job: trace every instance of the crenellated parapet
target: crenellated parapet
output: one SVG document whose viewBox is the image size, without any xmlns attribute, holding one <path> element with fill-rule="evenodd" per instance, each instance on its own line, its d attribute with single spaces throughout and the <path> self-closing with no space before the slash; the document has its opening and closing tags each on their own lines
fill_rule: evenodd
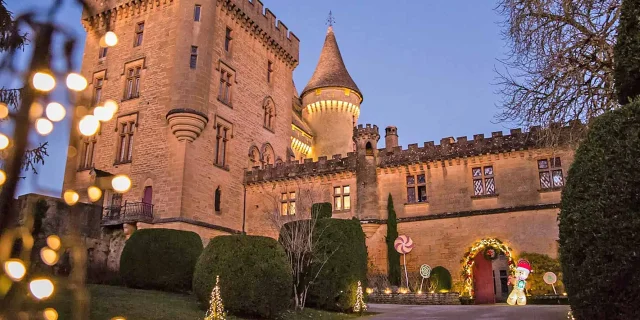
<svg viewBox="0 0 640 320">
<path fill-rule="evenodd" d="M 353 141 L 362 140 L 378 141 L 380 137 L 379 132 L 377 125 L 365 124 L 367 125 L 359 124 L 358 126 L 353 128 Z"/>
<path fill-rule="evenodd" d="M 138 14 L 156 9 L 163 6 L 169 5 L 174 3 L 174 0 L 88 0 L 91 10 L 83 10 L 82 20 L 86 29 L 93 28 L 100 28 L 105 26 L 108 22 L 112 22 L 137 15 Z"/>
<path fill-rule="evenodd" d="M 259 0 L 217 0 L 217 5 L 221 6 L 223 10 L 232 15 L 245 30 L 260 40 L 266 45 L 272 48 L 275 53 L 292 67 L 294 68 L 298 65 L 299 59 L 299 46 L 300 40 L 296 37 L 294 33 L 289 31 L 288 27 L 281 21 L 276 19 L 276 17 L 269 9 L 264 7 L 263 3 Z"/>
<path fill-rule="evenodd" d="M 482 134 L 475 134 L 472 140 L 465 136 L 459 137 L 455 139 L 452 137 L 441 138 L 440 144 L 436 145 L 433 141 L 425 142 L 421 148 L 416 144 L 410 144 L 406 150 L 400 146 L 389 149 L 379 149 L 379 167 L 391 167 L 413 163 L 434 161 L 468 157 L 477 156 L 487 154 L 525 150 L 544 147 L 542 140 L 544 132 L 539 126 L 533 126 L 529 132 L 524 132 L 520 129 L 511 129 L 508 135 L 504 135 L 502 131 L 493 132 L 489 138 Z M 561 128 L 562 132 L 561 135 L 570 135 L 576 127 L 572 125 L 573 126 Z"/>
<path fill-rule="evenodd" d="M 319 157 L 317 162 L 310 159 L 305 159 L 303 164 L 296 161 L 285 162 L 274 165 L 267 165 L 263 170 L 258 167 L 254 167 L 252 171 L 245 172 L 245 183 L 249 184 L 290 179 L 301 178 L 306 177 L 333 174 L 344 172 L 354 172 L 356 168 L 356 154 L 352 152 L 347 154 L 347 157 L 342 157 L 342 155 L 334 155 L 330 160 L 326 157 Z"/>
</svg>

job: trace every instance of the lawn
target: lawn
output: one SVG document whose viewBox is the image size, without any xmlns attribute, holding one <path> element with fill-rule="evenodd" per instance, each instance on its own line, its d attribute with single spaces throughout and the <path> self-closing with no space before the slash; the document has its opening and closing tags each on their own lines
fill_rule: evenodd
<svg viewBox="0 0 640 320">
<path fill-rule="evenodd" d="M 114 286 L 94 285 L 89 285 L 88 288 L 91 294 L 91 302 L 90 307 L 91 313 L 90 320 L 107 320 L 117 316 L 121 316 L 128 320 L 167 320 L 186 319 L 190 320 L 203 319 L 205 312 L 199 308 L 195 298 L 189 295 L 176 294 L 157 291 L 140 290 Z M 303 313 L 287 312 L 279 317 L 278 320 L 310 319 L 331 320 L 356 319 L 357 315 L 342 314 L 310 309 L 306 309 Z M 60 294 L 49 303 L 60 312 L 59 319 L 70 319 L 70 295 Z M 229 320 L 237 320 L 242 318 L 228 317 Z"/>
</svg>

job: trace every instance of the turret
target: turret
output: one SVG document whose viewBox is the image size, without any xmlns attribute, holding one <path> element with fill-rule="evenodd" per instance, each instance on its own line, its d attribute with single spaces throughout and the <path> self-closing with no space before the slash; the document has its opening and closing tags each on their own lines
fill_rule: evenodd
<svg viewBox="0 0 640 320">
<path fill-rule="evenodd" d="M 360 105 L 363 99 L 360 91 L 348 72 L 342 58 L 333 29 L 329 27 L 322 51 L 315 72 L 302 93 L 303 119 L 309 124 L 314 135 L 314 145 L 310 155 L 316 160 L 319 156 L 326 156 L 330 157 L 335 154 L 346 154 L 353 151 L 352 132 L 360 113 Z"/>
<path fill-rule="evenodd" d="M 385 130 L 385 148 L 387 152 L 391 152 L 394 148 L 398 146 L 398 142 L 397 127 L 393 126 L 387 126 Z"/>
<path fill-rule="evenodd" d="M 377 173 L 377 160 L 378 156 L 377 143 L 380 138 L 377 126 L 368 124 L 365 126 L 359 125 L 353 129 L 353 140 L 356 146 L 356 171 L 357 195 L 356 213 L 359 219 L 379 219 Z"/>
</svg>

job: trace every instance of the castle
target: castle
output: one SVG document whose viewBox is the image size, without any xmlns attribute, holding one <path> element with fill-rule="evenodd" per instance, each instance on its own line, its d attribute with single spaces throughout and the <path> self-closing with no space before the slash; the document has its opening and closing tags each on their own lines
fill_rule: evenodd
<svg viewBox="0 0 640 320">
<path fill-rule="evenodd" d="M 557 256 L 558 229 L 556 219 L 565 175 L 574 157 L 571 148 L 548 149 L 538 146 L 538 127 L 525 132 L 513 128 L 508 135 L 494 131 L 491 136 L 447 137 L 436 143 L 413 144 L 404 149 L 398 145 L 398 127 L 387 127 L 382 133 L 377 126 L 357 124 L 364 96 L 346 69 L 334 31 L 329 27 L 316 71 L 299 96 L 291 75 L 299 62 L 299 39 L 258 0 L 218 0 L 199 2 L 192 0 L 95 0 L 96 13 L 83 15 L 87 36 L 81 73 L 91 82 L 87 95 L 95 107 L 108 98 L 119 102 L 119 113 L 91 138 L 71 138 L 79 153 L 67 161 L 63 189 L 79 190 L 82 202 L 90 202 L 86 190 L 92 184 L 102 189 L 103 224 L 104 228 L 170 228 L 194 231 L 206 241 L 212 237 L 228 234 L 278 235 L 270 216 L 300 216 L 312 202 L 332 202 L 334 218 L 359 219 L 366 234 L 371 272 L 387 272 L 386 224 L 388 199 L 391 194 L 397 214 L 399 232 L 412 238 L 416 248 L 406 256 L 408 271 L 416 271 L 422 263 L 447 268 L 462 291 L 473 285 L 477 299 L 489 301 L 506 295 L 507 257 L 495 260 L 477 259 L 473 267 L 473 279 L 459 276 L 464 267 L 459 261 L 469 254 L 472 260 L 480 241 L 498 239 L 510 247 L 509 257 L 525 251 Z M 117 173 L 131 177 L 132 189 L 123 195 L 113 191 L 110 182 Z M 108 24 L 120 37 L 117 47 L 101 48 L 100 39 Z M 383 132 L 385 145 L 378 144 Z"/>
</svg>

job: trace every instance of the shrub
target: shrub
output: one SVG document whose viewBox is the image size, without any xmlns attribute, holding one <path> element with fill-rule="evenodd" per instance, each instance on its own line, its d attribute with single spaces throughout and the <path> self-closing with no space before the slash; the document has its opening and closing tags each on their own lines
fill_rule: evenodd
<svg viewBox="0 0 640 320">
<path fill-rule="evenodd" d="M 199 259 L 194 272 L 193 285 L 194 291 L 198 299 L 203 305 L 208 306 L 212 289 L 215 285 L 216 275 L 220 276 L 221 295 L 225 308 L 235 314 L 265 317 L 273 317 L 288 307 L 291 298 L 292 280 L 284 250 L 275 239 L 258 236 L 234 235 L 232 236 L 220 236 L 212 239 Z"/>
<path fill-rule="evenodd" d="M 332 216 L 332 207 L 331 203 L 327 202 L 323 203 L 316 203 L 312 205 L 311 210 L 312 219 L 318 219 L 331 218 Z"/>
<path fill-rule="evenodd" d="M 394 243 L 395 239 L 398 237 L 396 213 L 395 213 L 392 196 L 389 193 L 388 200 L 388 204 L 387 208 L 388 212 L 386 241 L 387 246 L 388 260 L 388 274 L 389 282 L 394 286 L 400 285 L 401 272 L 400 269 L 400 257 L 399 253 L 395 250 Z"/>
<path fill-rule="evenodd" d="M 446 291 L 450 291 L 452 287 L 452 278 L 450 272 L 445 268 L 441 266 L 438 266 L 432 269 L 430 277 L 430 281 L 434 283 L 436 292 Z"/>
<path fill-rule="evenodd" d="M 559 294 L 563 292 L 562 275 L 560 263 L 558 259 L 554 259 L 544 254 L 522 252 L 519 257 L 528 260 L 531 264 L 533 271 L 527 278 L 527 286 L 530 286 L 526 293 L 533 295 L 553 294 L 554 292 L 552 286 L 545 283 L 543 277 L 546 272 L 551 272 L 555 273 L 559 280 L 554 285 L 558 293 Z"/>
<path fill-rule="evenodd" d="M 203 248 L 201 238 L 194 232 L 166 229 L 145 229 L 134 232 L 127 241 L 122 253 L 120 263 L 120 274 L 126 286 L 145 289 L 154 289 L 179 292 L 191 290 L 192 277 L 195 264 Z"/>
<path fill-rule="evenodd" d="M 622 4 L 616 44 L 614 48 L 614 60 L 615 64 L 614 68 L 615 86 L 619 103 L 623 105 L 629 103 L 630 98 L 634 98 L 640 95 L 640 18 L 640 0 L 624 0 Z"/>
<path fill-rule="evenodd" d="M 559 216 L 559 232 L 560 254 L 564 283 L 575 317 L 579 319 L 640 319 L 640 273 L 636 272 L 640 261 L 637 248 L 640 241 L 640 167 L 640 100 L 613 111 L 607 112 L 593 122 L 585 140 L 576 151 L 574 162 L 569 171 L 567 182 L 562 194 L 561 209 Z"/>
<path fill-rule="evenodd" d="M 367 248 L 365 242 L 365 236 L 358 220 L 324 219 L 318 221 L 315 228 L 316 238 L 320 242 L 315 253 L 316 260 L 326 261 L 323 267 L 318 261 L 311 267 L 308 276 L 312 277 L 318 272 L 318 276 L 309 290 L 307 300 L 310 305 L 323 309 L 344 311 L 350 309 L 356 301 L 357 282 L 361 280 L 363 288 L 367 286 Z M 322 257 L 329 257 L 328 260 Z"/>
</svg>

